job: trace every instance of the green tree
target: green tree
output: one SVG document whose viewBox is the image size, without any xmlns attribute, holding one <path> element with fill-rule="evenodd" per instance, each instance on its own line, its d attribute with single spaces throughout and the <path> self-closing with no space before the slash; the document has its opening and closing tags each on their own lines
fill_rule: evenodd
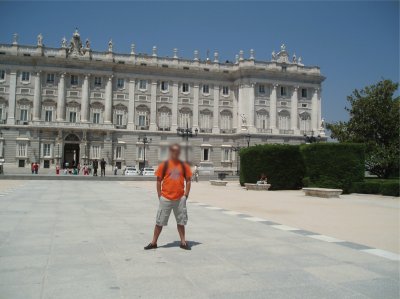
<svg viewBox="0 0 400 299">
<path fill-rule="evenodd" d="M 400 96 L 394 97 L 399 85 L 390 80 L 382 80 L 376 84 L 368 86 L 361 90 L 354 90 L 352 94 L 346 98 L 350 105 L 344 109 L 350 113 L 350 119 L 346 122 L 338 122 L 326 125 L 331 132 L 331 137 L 341 142 L 351 142 L 364 143 L 366 146 L 366 169 L 372 173 L 382 178 L 386 178 L 390 176 L 398 176 L 400 152 L 399 145 L 400 119 Z"/>
</svg>

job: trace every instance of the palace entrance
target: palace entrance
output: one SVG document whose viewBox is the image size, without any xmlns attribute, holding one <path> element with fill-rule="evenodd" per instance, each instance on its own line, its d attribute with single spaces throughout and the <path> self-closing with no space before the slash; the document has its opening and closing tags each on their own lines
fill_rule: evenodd
<svg viewBox="0 0 400 299">
<path fill-rule="evenodd" d="M 68 163 L 68 167 L 71 167 L 75 166 L 79 163 L 80 157 L 80 142 L 79 137 L 74 134 L 70 134 L 65 138 L 64 153 L 64 163 Z"/>
</svg>

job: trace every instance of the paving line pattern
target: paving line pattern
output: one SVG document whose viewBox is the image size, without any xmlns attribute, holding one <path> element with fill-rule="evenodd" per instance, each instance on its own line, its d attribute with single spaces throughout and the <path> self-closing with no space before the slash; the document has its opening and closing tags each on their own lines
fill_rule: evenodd
<svg viewBox="0 0 400 299">
<path fill-rule="evenodd" d="M 289 232 L 298 234 L 307 237 L 312 238 L 324 242 L 332 243 L 347 247 L 355 250 L 384 258 L 389 260 L 396 261 L 400 261 L 400 256 L 399 254 L 376 248 L 372 248 L 368 246 L 347 241 L 324 235 L 306 231 L 301 229 L 281 224 L 276 223 L 263 218 L 255 217 L 250 216 L 240 212 L 223 209 L 218 207 L 214 207 L 207 204 L 195 202 L 190 202 L 191 206 L 192 205 L 203 207 L 212 210 L 219 211 L 226 215 L 235 216 L 241 219 L 252 222 L 266 224 L 276 229 Z"/>
</svg>

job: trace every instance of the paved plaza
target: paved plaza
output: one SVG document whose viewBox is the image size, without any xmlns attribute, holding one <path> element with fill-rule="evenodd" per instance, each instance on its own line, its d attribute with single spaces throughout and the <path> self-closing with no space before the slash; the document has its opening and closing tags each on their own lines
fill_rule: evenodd
<svg viewBox="0 0 400 299">
<path fill-rule="evenodd" d="M 0 180 L 0 299 L 14 299 L 47 298 L 62 299 L 167 298 L 399 298 L 399 268 L 398 253 L 392 239 L 398 244 L 398 231 L 384 221 L 398 223 L 398 199 L 393 198 L 370 202 L 367 198 L 348 197 L 350 206 L 359 205 L 360 219 L 371 215 L 370 206 L 376 206 L 376 216 L 368 222 L 376 222 L 379 228 L 390 230 L 377 242 L 369 242 L 366 235 L 355 241 L 352 234 L 344 235 L 341 223 L 345 223 L 349 230 L 369 230 L 369 226 L 361 221 L 351 222 L 348 215 L 339 216 L 340 207 L 332 208 L 332 214 L 320 218 L 327 218 L 319 228 L 314 222 L 315 204 L 324 215 L 331 204 L 331 199 L 326 199 L 325 205 L 317 199 L 309 199 L 309 214 L 303 212 L 296 216 L 294 210 L 284 206 L 297 199 L 305 206 L 304 198 L 295 190 L 292 199 L 284 192 L 246 192 L 233 184 L 225 189 L 216 189 L 203 182 L 194 185 L 188 206 L 189 212 L 188 237 L 193 250 L 185 252 L 179 248 L 178 237 L 173 216 L 160 238 L 158 250 L 144 251 L 142 247 L 150 242 L 158 203 L 153 182 L 69 181 L 32 181 Z M 267 210 L 265 205 L 272 202 L 271 196 L 282 203 Z M 261 196 L 270 196 L 263 203 Z M 341 204 L 347 203 L 343 197 Z M 259 199 L 259 209 L 255 202 Z"/>
</svg>

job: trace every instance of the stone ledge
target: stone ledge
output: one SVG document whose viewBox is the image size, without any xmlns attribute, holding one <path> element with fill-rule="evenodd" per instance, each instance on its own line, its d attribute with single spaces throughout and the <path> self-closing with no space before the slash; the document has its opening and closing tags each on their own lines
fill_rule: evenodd
<svg viewBox="0 0 400 299">
<path fill-rule="evenodd" d="M 215 180 L 210 180 L 211 185 L 218 186 L 226 186 L 228 182 L 227 181 Z"/>
<path fill-rule="evenodd" d="M 342 189 L 337 189 L 319 188 L 302 188 L 306 196 L 310 196 L 328 198 L 339 198 L 343 191 Z"/>
<path fill-rule="evenodd" d="M 271 186 L 271 184 L 255 184 L 245 183 L 245 188 L 248 190 L 265 191 L 269 190 L 269 189 Z"/>
</svg>

